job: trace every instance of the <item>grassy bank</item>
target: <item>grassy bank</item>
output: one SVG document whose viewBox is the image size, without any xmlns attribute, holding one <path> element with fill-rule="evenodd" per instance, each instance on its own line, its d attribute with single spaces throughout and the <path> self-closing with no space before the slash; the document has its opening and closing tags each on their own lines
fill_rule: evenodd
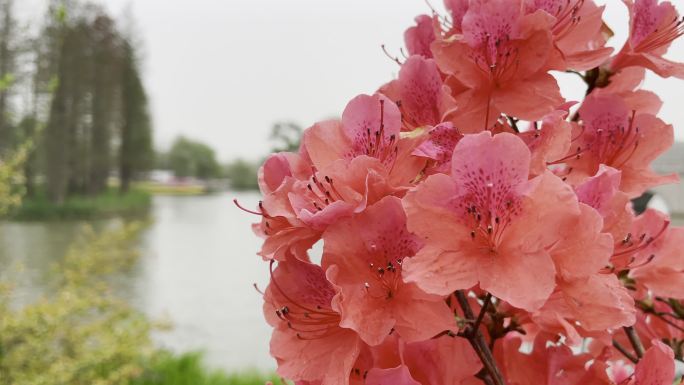
<svg viewBox="0 0 684 385">
<path fill-rule="evenodd" d="M 180 356 L 167 353 L 159 353 L 140 377 L 133 381 L 131 385 L 264 385 L 266 381 L 271 381 L 275 384 L 281 384 L 275 375 L 267 375 L 253 371 L 246 371 L 241 373 L 227 374 L 223 371 L 207 369 L 203 364 L 201 355 L 197 353 L 188 353 Z"/>
<path fill-rule="evenodd" d="M 20 220 L 51 220 L 74 219 L 95 219 L 116 216 L 124 216 L 137 214 L 143 212 L 151 206 L 151 197 L 150 193 L 138 189 L 134 189 L 124 194 L 120 194 L 117 189 L 111 188 L 105 192 L 94 197 L 82 196 L 69 196 L 63 204 L 55 204 L 49 201 L 44 193 L 39 193 L 32 197 L 25 197 L 21 205 L 8 215 L 9 219 Z"/>
<path fill-rule="evenodd" d="M 153 195 L 162 195 L 189 196 L 204 195 L 209 192 L 206 186 L 200 185 L 195 185 L 191 184 L 187 185 L 180 184 L 174 185 L 149 182 L 136 182 L 134 185 L 137 190 L 143 191 Z"/>
<path fill-rule="evenodd" d="M 55 268 L 61 275 L 53 288 L 43 297 L 17 307 L 14 301 L 15 274 L 0 277 L 0 384 L 5 385 L 251 385 L 262 385 L 272 378 L 267 374 L 245 371 L 229 374 L 209 369 L 203 364 L 201 355 L 196 353 L 175 355 L 156 348 L 150 336 L 151 330 L 163 330 L 163 325 L 152 321 L 118 296 L 111 283 L 112 274 L 120 274 L 134 267 L 140 254 L 137 245 L 145 227 L 143 223 L 130 222 L 99 231 L 86 226 Z"/>
</svg>

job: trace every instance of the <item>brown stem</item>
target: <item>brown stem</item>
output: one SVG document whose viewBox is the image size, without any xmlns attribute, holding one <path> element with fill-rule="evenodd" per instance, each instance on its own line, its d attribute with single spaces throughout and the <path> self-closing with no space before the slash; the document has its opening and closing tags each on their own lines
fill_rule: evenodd
<svg viewBox="0 0 684 385">
<path fill-rule="evenodd" d="M 475 377 L 479 378 L 480 379 L 487 385 L 495 385 L 495 384 L 492 379 L 484 369 L 477 373 Z"/>
<path fill-rule="evenodd" d="M 505 382 L 491 351 L 479 329 L 471 328 L 464 334 L 480 359 L 484 367 L 492 381 L 493 385 L 505 385 Z M 475 317 L 471 307 L 463 290 L 457 290 L 455 294 L 467 320 L 473 321 Z M 481 314 L 483 316 L 484 309 L 488 304 L 489 301 L 486 301 Z M 474 325 L 479 327 L 479 322 Z"/>
<path fill-rule="evenodd" d="M 517 133 L 521 132 L 520 131 L 517 124 L 518 120 L 512 117 L 507 115 L 508 119 L 513 130 Z"/>
<path fill-rule="evenodd" d="M 631 361 L 636 364 L 639 360 L 632 354 L 623 346 L 619 343 L 617 341 L 613 340 L 612 345 L 619 351 L 627 358 Z"/>
<path fill-rule="evenodd" d="M 642 344 L 635 330 L 632 326 L 623 328 L 628 337 L 631 344 L 634 349 L 636 354 L 639 359 L 643 357 L 644 353 L 644 349 Z"/>
<path fill-rule="evenodd" d="M 480 312 L 474 325 L 473 326 L 473 330 L 479 330 L 479 326 L 480 326 L 489 305 L 491 301 L 492 297 L 491 293 L 487 293 Z"/>
</svg>

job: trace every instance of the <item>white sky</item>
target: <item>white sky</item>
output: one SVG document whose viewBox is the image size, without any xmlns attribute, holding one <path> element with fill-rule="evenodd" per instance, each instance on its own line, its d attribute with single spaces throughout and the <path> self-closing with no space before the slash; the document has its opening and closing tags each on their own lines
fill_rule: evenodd
<svg viewBox="0 0 684 385">
<path fill-rule="evenodd" d="M 155 143 L 165 149 L 179 133 L 204 141 L 216 149 L 222 161 L 238 157 L 257 159 L 269 151 L 268 134 L 273 123 L 280 120 L 292 120 L 306 127 L 319 120 L 340 114 L 348 100 L 360 93 L 369 93 L 396 75 L 398 66 L 383 55 L 379 45 L 385 43 L 390 51 L 395 52 L 403 45 L 403 31 L 412 24 L 414 16 L 430 11 L 423 0 L 97 0 L 118 16 L 128 4 L 132 7 L 145 48 L 145 80 L 150 96 L 155 129 Z M 675 126 L 677 138 L 684 141 L 684 82 L 673 78 L 664 80 L 650 74 L 644 86 L 655 91 L 666 101 L 660 117 Z M 605 19 L 617 34 L 609 45 L 620 47 L 627 35 L 627 13 L 621 0 L 597 0 L 603 4 L 608 4 Z M 564 97 L 576 100 L 584 94 L 584 86 L 578 77 L 562 74 L 560 78 Z M 47 0 L 16 0 L 24 13 L 40 18 Z M 681 38 L 670 50 L 669 58 L 684 62 L 684 42 Z M 674 0 L 680 9 L 684 9 L 679 0 Z M 437 6 L 440 0 L 432 0 Z"/>
</svg>

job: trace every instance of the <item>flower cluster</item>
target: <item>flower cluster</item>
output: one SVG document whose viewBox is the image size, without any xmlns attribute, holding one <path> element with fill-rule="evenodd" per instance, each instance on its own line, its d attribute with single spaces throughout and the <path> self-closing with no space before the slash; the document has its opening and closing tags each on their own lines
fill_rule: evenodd
<svg viewBox="0 0 684 385">
<path fill-rule="evenodd" d="M 682 21 L 671 3 L 654 0 L 624 0 L 630 15 L 630 36 L 619 53 L 605 45 L 612 33 L 602 19 L 603 9 L 590 0 L 445 0 L 448 14 L 420 15 L 405 33 L 406 59 L 392 58 L 400 67 L 397 78 L 380 87 L 374 95 L 359 95 L 349 102 L 340 119 L 318 122 L 305 131 L 299 152 L 272 154 L 258 173 L 263 200 L 253 212 L 262 218 L 253 228 L 265 240 L 259 255 L 270 264 L 271 280 L 264 293 L 264 313 L 273 330 L 270 353 L 278 361 L 278 374 L 299 384 L 435 385 L 468 384 L 523 385 L 674 384 L 676 360 L 684 356 L 684 228 L 672 228 L 668 216 L 653 209 L 637 214 L 630 201 L 654 186 L 678 181 L 676 176 L 655 174 L 649 164 L 673 143 L 673 128 L 655 116 L 662 105 L 656 94 L 638 88 L 647 70 L 664 77 L 684 77 L 684 65 L 663 58 L 671 42 L 684 33 Z M 576 73 L 587 85 L 587 97 L 577 106 L 563 98 L 552 70 Z M 321 263 L 311 260 L 310 249 L 322 241 Z"/>
</svg>

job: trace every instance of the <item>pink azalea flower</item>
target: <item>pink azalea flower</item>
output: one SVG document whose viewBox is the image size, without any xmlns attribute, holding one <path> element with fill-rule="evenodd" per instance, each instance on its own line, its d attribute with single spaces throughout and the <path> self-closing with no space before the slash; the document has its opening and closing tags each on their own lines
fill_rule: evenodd
<svg viewBox="0 0 684 385">
<path fill-rule="evenodd" d="M 595 274 L 589 277 L 559 282 L 557 290 L 542 308 L 535 312 L 532 317 L 535 322 L 540 324 L 544 329 L 564 335 L 570 339 L 571 343 L 581 342 L 580 336 L 589 337 L 586 332 L 598 332 L 633 325 L 636 319 L 636 311 L 633 300 L 628 291 L 613 274 Z"/>
<path fill-rule="evenodd" d="M 341 121 L 328 121 L 316 124 L 304 133 L 303 144 L 315 168 L 322 169 L 340 159 L 351 160 L 358 157 L 370 157 L 381 163 L 387 173 L 389 184 L 393 186 L 409 186 L 424 167 L 425 161 L 410 154 L 420 142 L 415 138 L 404 138 L 400 137 L 401 125 L 401 114 L 396 104 L 383 95 L 376 94 L 372 96 L 360 95 L 349 102 L 343 113 Z"/>
<path fill-rule="evenodd" d="M 424 172 L 427 176 L 436 173 L 448 173 L 451 166 L 451 162 L 453 151 L 459 140 L 464 136 L 454 127 L 452 123 L 447 122 L 438 125 L 430 129 L 427 133 L 427 138 L 413 153 L 413 155 L 426 158 L 430 160 Z"/>
<path fill-rule="evenodd" d="M 433 19 L 427 15 L 420 15 L 415 18 L 416 25 L 407 29 L 404 34 L 404 39 L 409 55 L 419 55 L 426 58 L 432 58 L 433 56 L 430 47 L 435 38 L 435 33 Z"/>
<path fill-rule="evenodd" d="M 502 113 L 530 121 L 537 120 L 563 103 L 556 80 L 547 73 L 547 64 L 552 46 L 551 25 L 554 17 L 541 12 L 523 16 L 519 1 L 503 0 L 487 1 L 476 1 L 471 3 L 462 23 L 463 34 L 433 44 L 433 53 L 441 71 L 452 76 L 461 87 L 450 84 L 458 108 L 453 111 L 452 121 L 464 132 L 473 132 L 491 127 Z"/>
<path fill-rule="evenodd" d="M 296 181 L 288 195 L 288 199 L 293 211 L 306 226 L 321 231 L 338 219 L 362 211 L 366 206 L 395 191 L 387 183 L 388 174 L 382 164 L 375 159 L 367 157 L 358 157 L 348 161 L 340 159 L 329 164 L 313 174 L 309 179 Z"/>
<path fill-rule="evenodd" d="M 442 122 L 442 118 L 446 111 L 454 107 L 448 89 L 443 83 L 441 74 L 434 60 L 415 55 L 408 58 L 401 67 L 398 78 L 382 88 L 380 92 L 396 102 L 400 107 L 404 131 L 411 131 L 422 126 L 435 126 Z"/>
<path fill-rule="evenodd" d="M 465 339 L 445 336 L 439 338 L 407 344 L 403 350 L 403 358 L 405 363 L 410 369 L 412 375 L 420 384 L 441 385 L 461 384 L 465 385 L 471 381 L 480 370 L 482 365 L 472 348 Z"/>
<path fill-rule="evenodd" d="M 412 377 L 408 367 L 402 365 L 395 368 L 382 369 L 376 368 L 370 370 L 365 382 L 368 385 L 423 385 L 418 382 Z"/>
<path fill-rule="evenodd" d="M 618 97 L 622 99 L 628 109 L 654 115 L 658 114 L 663 104 L 661 99 L 653 92 L 647 90 L 639 89 L 645 78 L 645 70 L 641 67 L 628 67 L 610 75 L 610 83 L 604 87 L 593 89 L 592 95 L 599 96 Z"/>
<path fill-rule="evenodd" d="M 633 299 L 615 275 L 598 273 L 608 264 L 613 252 L 613 237 L 603 231 L 603 220 L 599 212 L 580 202 L 581 215 L 568 218 L 563 237 L 548 250 L 557 267 L 557 288 L 543 307 L 532 315 L 532 319 L 544 329 L 566 335 L 572 343 L 580 342 L 580 336 L 587 336 L 585 332 L 597 332 L 634 324 L 636 311 Z"/>
<path fill-rule="evenodd" d="M 287 255 L 293 254 L 301 257 L 306 255 L 306 251 L 320 238 L 319 232 L 307 226 L 299 219 L 289 203 L 289 194 L 297 180 L 305 179 L 311 176 L 310 164 L 297 154 L 287 153 L 271 155 L 259 170 L 259 186 L 264 197 L 256 211 L 244 209 L 246 211 L 261 216 L 261 222 L 253 225 L 253 231 L 265 240 L 259 253 L 265 260 L 284 260 Z"/>
<path fill-rule="evenodd" d="M 570 123 L 566 121 L 568 112 L 563 110 L 557 110 L 543 117 L 540 129 L 529 130 L 518 134 L 526 143 L 531 152 L 532 157 L 530 167 L 530 171 L 531 175 L 539 175 L 543 173 L 548 169 L 548 165 L 565 156 L 568 152 L 571 140 L 572 127 Z"/>
<path fill-rule="evenodd" d="M 567 158 L 566 162 L 569 167 L 568 180 L 576 184 L 597 172 L 601 163 L 621 171 L 621 182 L 620 189 L 632 198 L 641 195 L 647 188 L 662 184 L 676 182 L 678 179 L 676 175 L 659 176 L 650 169 L 651 162 L 673 144 L 673 128 L 651 114 L 629 109 L 624 100 L 615 95 L 602 94 L 598 96 L 593 94 L 588 96 L 579 110 L 581 121 L 581 128 Z"/>
<path fill-rule="evenodd" d="M 325 278 L 323 270 L 317 266 L 291 258 L 284 262 L 279 262 L 264 296 L 264 313 L 267 320 L 274 328 L 271 340 L 271 354 L 278 362 L 278 375 L 297 381 L 319 381 L 323 384 L 347 385 L 354 365 L 363 347 L 363 343 L 354 331 L 340 327 L 340 315 L 332 309 L 331 302 L 336 290 Z"/>
<path fill-rule="evenodd" d="M 463 19 L 466 14 L 468 10 L 470 1 L 468 0 L 444 0 L 444 4 L 446 8 L 449 12 L 450 17 L 450 21 L 449 25 L 453 33 L 459 33 L 462 31 L 462 27 Z"/>
<path fill-rule="evenodd" d="M 419 384 L 440 385 L 447 385 L 458 384 L 465 385 L 477 381 L 474 376 L 481 370 L 482 364 L 469 343 L 464 339 L 446 335 L 419 342 L 407 343 L 394 334 L 379 345 L 371 348 L 374 369 L 369 370 L 366 382 L 394 384 L 391 380 L 414 381 Z"/>
<path fill-rule="evenodd" d="M 409 229 L 423 238 L 427 243 L 415 257 L 407 261 L 404 267 L 405 281 L 416 283 L 427 292 L 446 295 L 458 289 L 467 289 L 477 284 L 483 289 L 515 306 L 530 310 L 539 308 L 555 288 L 556 265 L 548 250 L 563 237 L 562 229 L 567 218 L 579 215 L 580 210 L 574 194 L 568 186 L 549 172 L 528 181 L 530 152 L 522 140 L 511 134 L 499 134 L 493 137 L 489 132 L 465 136 L 457 145 L 453 155 L 451 176 L 440 174 L 431 176 L 407 195 L 404 199 Z"/>
<path fill-rule="evenodd" d="M 622 240 L 629 231 L 634 216 L 630 199 L 627 194 L 619 190 L 621 182 L 621 172 L 613 168 L 601 165 L 597 174 L 589 178 L 584 182 L 576 187 L 575 190 L 579 201 L 593 207 L 603 218 L 603 232 L 609 233 L 617 240 Z"/>
<path fill-rule="evenodd" d="M 684 79 L 684 64 L 670 61 L 663 57 L 672 42 L 684 33 L 684 25 L 673 5 L 669 2 L 660 2 L 656 0 L 623 0 L 629 9 L 630 17 L 630 34 L 629 38 L 621 50 L 611 63 L 611 70 L 616 71 L 626 67 L 635 66 L 647 68 L 662 77 L 668 77 L 673 76 Z"/>
<path fill-rule="evenodd" d="M 640 287 L 642 285 L 649 290 L 652 296 L 658 296 L 668 298 L 684 299 L 684 251 L 681 246 L 684 245 L 684 228 L 668 228 L 661 236 L 656 239 L 646 248 L 640 253 L 653 255 L 652 260 L 642 266 L 634 268 L 629 272 L 629 277 L 635 280 Z"/>
<path fill-rule="evenodd" d="M 263 195 L 274 193 L 284 182 L 286 178 L 291 177 L 298 179 L 306 179 L 311 173 L 310 164 L 302 157 L 298 154 L 292 153 L 277 153 L 268 157 L 264 163 L 260 168 L 258 172 L 258 181 L 260 190 Z"/>
<path fill-rule="evenodd" d="M 340 325 L 355 330 L 368 345 L 378 345 L 394 330 L 404 340 L 408 342 L 425 340 L 442 332 L 456 327 L 453 315 L 441 296 L 424 293 L 414 284 L 404 283 L 401 276 L 403 263 L 411 258 L 420 247 L 421 241 L 407 231 L 405 215 L 400 200 L 395 197 L 386 197 L 360 214 L 339 222 L 327 230 L 323 236 L 324 242 L 323 264 L 330 280 L 340 290 L 333 301 L 334 307 L 342 316 Z"/>
<path fill-rule="evenodd" d="M 605 62 L 613 51 L 612 47 L 604 47 L 606 40 L 601 29 L 603 24 L 602 15 L 605 7 L 598 7 L 592 0 L 525 0 L 525 9 L 528 14 L 542 10 L 555 18 L 551 29 L 553 33 L 555 51 L 553 55 L 554 67 L 559 70 L 572 69 L 582 71 L 594 68 Z"/>
<path fill-rule="evenodd" d="M 371 95 L 359 95 L 349 102 L 340 119 L 320 122 L 306 130 L 298 153 L 272 154 L 259 171 L 258 182 L 263 199 L 255 209 L 240 208 L 261 218 L 253 230 L 265 240 L 259 254 L 271 263 L 271 280 L 264 294 L 264 315 L 273 329 L 270 347 L 280 375 L 296 385 L 474 385 L 481 384 L 536 385 L 671 385 L 675 380 L 674 357 L 682 354 L 684 290 L 684 228 L 671 228 L 669 217 L 651 208 L 636 216 L 630 200 L 656 185 L 678 181 L 676 175 L 657 175 L 649 165 L 673 143 L 673 128 L 656 117 L 663 104 L 656 93 L 640 89 L 647 68 L 663 77 L 684 77 L 684 65 L 663 58 L 673 40 L 684 34 L 684 23 L 671 3 L 657 0 L 625 0 L 630 14 L 630 35 L 619 53 L 611 59 L 606 41 L 612 34 L 594 0 L 443 0 L 449 15 L 420 15 L 404 35 L 408 52 L 396 78 Z M 574 102 L 565 102 L 550 71 L 586 70 L 587 94 L 577 112 L 568 119 Z M 323 240 L 321 264 L 311 263 L 308 249 Z"/>
<path fill-rule="evenodd" d="M 675 373 L 674 354 L 671 348 L 659 341 L 652 341 L 653 346 L 647 350 L 640 362 L 636 364 L 633 379 L 627 384 L 632 385 L 671 385 L 675 380 Z"/>
<path fill-rule="evenodd" d="M 256 213 L 262 215 L 262 222 L 254 226 L 256 233 L 265 239 L 260 255 L 267 259 L 283 260 L 288 253 L 305 260 L 306 251 L 318 240 L 326 227 L 337 219 L 363 210 L 367 204 L 371 204 L 383 197 L 397 191 L 386 184 L 388 175 L 384 166 L 375 159 L 368 157 L 357 157 L 348 162 L 344 160 L 337 160 L 318 170 L 309 168 L 307 173 L 301 163 L 301 157 L 291 155 L 275 155 L 266 161 L 260 173 L 262 189 L 265 195 Z M 287 158 L 291 160 L 296 169 L 288 168 Z"/>
<path fill-rule="evenodd" d="M 660 253 L 654 242 L 660 240 L 667 232 L 670 222 L 669 218 L 665 215 L 653 209 L 649 209 L 633 220 L 629 230 L 624 236 L 615 239 L 615 243 L 613 255 L 610 260 L 613 270 L 620 271 L 637 268 L 651 263 Z M 659 242 L 658 246 L 664 245 Z"/>
</svg>

